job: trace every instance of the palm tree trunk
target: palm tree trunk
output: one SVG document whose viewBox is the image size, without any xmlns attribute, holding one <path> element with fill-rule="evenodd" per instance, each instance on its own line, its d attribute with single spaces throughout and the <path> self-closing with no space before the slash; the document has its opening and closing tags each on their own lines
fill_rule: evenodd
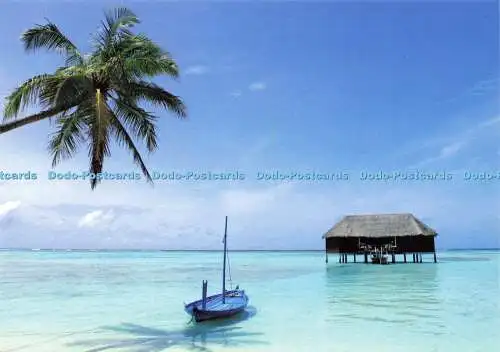
<svg viewBox="0 0 500 352">
<path fill-rule="evenodd" d="M 70 109 L 67 107 L 59 107 L 46 110 L 41 112 L 24 118 L 5 123 L 0 124 L 0 135 L 14 129 L 21 127 L 28 124 L 43 120 L 50 117 L 55 115 L 65 110 Z"/>
</svg>

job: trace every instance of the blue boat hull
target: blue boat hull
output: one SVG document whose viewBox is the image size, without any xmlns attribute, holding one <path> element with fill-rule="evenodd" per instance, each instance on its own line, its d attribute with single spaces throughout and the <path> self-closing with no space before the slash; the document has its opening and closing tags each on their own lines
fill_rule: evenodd
<svg viewBox="0 0 500 352">
<path fill-rule="evenodd" d="M 232 291 L 226 291 L 225 302 L 222 301 L 222 294 L 219 294 L 207 297 L 205 306 L 203 306 L 203 300 L 199 300 L 185 305 L 185 311 L 194 318 L 195 321 L 198 322 L 215 319 L 226 318 L 230 317 L 244 311 L 248 304 L 249 299 L 243 290 L 234 290 Z"/>
</svg>

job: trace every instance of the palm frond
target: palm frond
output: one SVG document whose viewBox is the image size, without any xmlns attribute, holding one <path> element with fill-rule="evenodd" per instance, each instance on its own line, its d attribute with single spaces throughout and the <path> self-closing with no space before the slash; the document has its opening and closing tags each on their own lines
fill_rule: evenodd
<svg viewBox="0 0 500 352">
<path fill-rule="evenodd" d="M 6 99 L 6 103 L 3 114 L 4 116 L 4 121 L 18 116 L 19 112 L 31 105 L 35 105 L 39 100 L 40 94 L 48 85 L 53 75 L 45 74 L 38 75 L 24 82 L 9 95 Z"/>
<path fill-rule="evenodd" d="M 175 78 L 179 78 L 179 68 L 177 64 L 168 55 L 164 55 L 160 58 L 136 57 L 132 57 L 126 61 L 126 68 L 132 72 L 134 76 L 138 78 L 149 77 L 153 77 L 159 75 L 166 75 Z"/>
<path fill-rule="evenodd" d="M 140 81 L 136 82 L 129 82 L 126 86 L 125 91 L 119 93 L 125 93 L 125 96 L 137 100 L 143 100 L 155 105 L 169 110 L 182 118 L 187 117 L 187 109 L 181 98 L 165 90 L 161 87 L 151 82 Z"/>
<path fill-rule="evenodd" d="M 116 8 L 111 11 L 108 11 L 105 16 L 108 28 L 113 36 L 122 28 L 128 28 L 132 27 L 140 22 L 137 16 L 130 9 L 123 7 L 119 8 Z"/>
<path fill-rule="evenodd" d="M 121 38 L 132 35 L 132 32 L 128 29 L 140 22 L 137 16 L 130 10 L 127 8 L 123 7 L 121 8 L 117 8 L 111 11 L 106 12 L 105 16 L 105 20 L 101 22 L 101 28 L 94 39 L 100 51 L 105 51 L 110 49 L 113 43 Z"/>
<path fill-rule="evenodd" d="M 8 96 L 7 96 L 3 114 L 5 120 L 16 117 L 23 110 L 32 105 L 40 104 L 43 108 L 47 109 L 57 106 L 64 106 L 79 101 L 79 98 L 89 93 L 90 81 L 83 75 L 77 76 L 63 75 L 61 71 L 54 74 L 44 74 L 36 76 L 24 82 Z"/>
<path fill-rule="evenodd" d="M 29 29 L 22 34 L 21 39 L 24 43 L 25 51 L 34 51 L 45 47 L 48 50 L 54 50 L 64 54 L 66 57 L 66 64 L 70 65 L 82 63 L 83 59 L 77 48 L 59 29 L 55 24 L 47 20 L 48 23 L 44 25 L 37 25 L 34 27 Z"/>
<path fill-rule="evenodd" d="M 152 178 L 146 166 L 140 153 L 133 140 L 119 119 L 116 115 L 112 114 L 111 117 L 111 128 L 114 135 L 116 139 L 120 146 L 125 146 L 131 153 L 133 157 L 134 161 L 140 168 L 142 172 L 146 178 L 148 182 L 153 183 Z"/>
<path fill-rule="evenodd" d="M 76 73 L 73 75 L 65 75 L 60 72 L 53 77 L 42 91 L 40 95 L 41 103 L 47 106 L 54 105 L 63 105 L 68 102 L 78 100 L 82 101 L 88 99 L 93 91 L 92 83 L 88 77 L 83 74 Z"/>
<path fill-rule="evenodd" d="M 58 119 L 58 129 L 52 136 L 49 142 L 49 150 L 53 157 L 52 163 L 52 167 L 55 167 L 61 160 L 71 158 L 76 154 L 81 143 L 85 142 L 85 120 L 89 117 L 90 109 L 86 106 L 82 105 L 76 109 L 73 113 L 67 115 L 65 114 Z"/>
<path fill-rule="evenodd" d="M 157 119 L 157 117 L 146 111 L 135 104 L 134 102 L 121 99 L 113 99 L 115 107 L 114 112 L 116 117 L 124 122 L 130 129 L 137 139 L 144 140 L 149 153 L 154 151 L 158 148 L 156 129 L 155 123 Z"/>
<path fill-rule="evenodd" d="M 140 34 L 128 38 L 121 43 L 122 46 L 121 51 L 124 58 L 124 67 L 136 77 L 141 78 L 145 76 L 151 77 L 164 74 L 172 77 L 177 78 L 179 74 L 179 68 L 169 53 L 165 51 L 145 35 Z"/>
</svg>

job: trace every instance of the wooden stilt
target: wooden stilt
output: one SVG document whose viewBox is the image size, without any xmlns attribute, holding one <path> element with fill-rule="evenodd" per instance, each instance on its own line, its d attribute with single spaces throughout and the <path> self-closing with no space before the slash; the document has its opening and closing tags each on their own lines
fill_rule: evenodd
<svg viewBox="0 0 500 352">
<path fill-rule="evenodd" d="M 364 255 L 364 262 L 367 263 L 368 263 L 368 253 L 365 252 Z"/>
<path fill-rule="evenodd" d="M 392 254 L 392 263 L 395 263 L 395 254 Z"/>
<path fill-rule="evenodd" d="M 402 254 L 404 255 L 404 263 L 407 263 L 406 253 Z"/>
<path fill-rule="evenodd" d="M 327 265 L 328 263 L 328 253 L 329 252 L 325 251 L 325 261 Z"/>
<path fill-rule="evenodd" d="M 342 254 L 340 252 L 339 254 L 339 258 L 338 262 L 341 263 Z"/>
<path fill-rule="evenodd" d="M 356 255 L 354 252 L 353 259 L 354 259 L 354 263 L 356 263 Z"/>
<path fill-rule="evenodd" d="M 422 253 L 419 254 L 420 258 L 420 263 L 422 263 Z"/>
<path fill-rule="evenodd" d="M 437 258 L 435 250 L 434 253 L 434 263 L 437 263 Z"/>
<path fill-rule="evenodd" d="M 416 261 L 416 255 L 417 254 L 413 253 L 413 263 L 417 262 Z"/>
</svg>

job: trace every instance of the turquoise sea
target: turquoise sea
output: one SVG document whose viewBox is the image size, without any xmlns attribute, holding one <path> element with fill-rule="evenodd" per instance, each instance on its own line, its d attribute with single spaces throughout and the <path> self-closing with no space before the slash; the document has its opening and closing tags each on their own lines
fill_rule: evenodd
<svg viewBox="0 0 500 352">
<path fill-rule="evenodd" d="M 275 351 L 319 352 L 348 351 L 489 351 L 500 351 L 500 251 L 447 251 L 438 253 L 438 264 L 433 264 L 431 255 L 425 256 L 423 264 L 370 265 L 358 263 L 339 264 L 332 254 L 327 266 L 322 252 L 230 252 L 232 281 L 248 291 L 251 305 L 247 312 L 231 320 L 193 325 L 183 310 L 183 303 L 200 297 L 202 279 L 208 279 L 209 294 L 220 290 L 222 254 L 218 252 L 86 252 L 0 251 L 0 352 L 23 351 L 49 352 L 66 351 L 206 351 L 262 352 Z"/>
</svg>

